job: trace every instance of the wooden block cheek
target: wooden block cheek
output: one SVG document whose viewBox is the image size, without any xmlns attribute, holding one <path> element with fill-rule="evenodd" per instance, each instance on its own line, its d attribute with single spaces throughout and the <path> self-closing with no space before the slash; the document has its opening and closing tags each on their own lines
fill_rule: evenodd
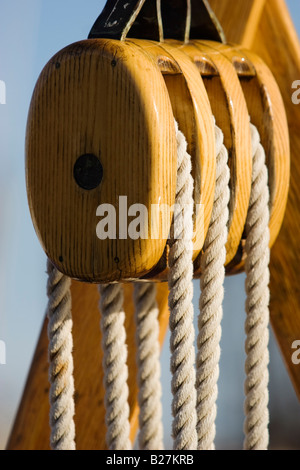
<svg viewBox="0 0 300 470">
<path fill-rule="evenodd" d="M 252 52 L 235 45 L 222 45 L 208 41 L 210 45 L 223 54 L 234 64 L 237 70 L 244 93 L 251 119 L 254 125 L 258 128 L 261 137 L 261 141 L 266 153 L 266 161 L 269 172 L 270 204 L 270 246 L 272 246 L 276 239 L 283 219 L 287 198 L 289 183 L 289 174 L 290 170 L 289 163 L 289 135 L 285 110 L 280 92 L 277 84 L 272 74 L 266 65 L 257 55 Z"/>
<path fill-rule="evenodd" d="M 241 49 L 241 53 L 251 61 L 255 67 L 257 76 L 257 85 L 261 97 L 263 121 L 259 123 L 258 108 L 251 108 L 251 115 L 254 123 L 256 122 L 261 135 L 261 140 L 266 152 L 266 162 L 268 167 L 269 177 L 270 201 L 270 246 L 273 246 L 279 232 L 284 216 L 288 195 L 290 171 L 290 156 L 289 133 L 285 109 L 279 88 L 272 73 L 263 61 L 256 55 L 251 52 Z M 246 93 L 247 80 L 245 80 L 244 88 Z"/>
<path fill-rule="evenodd" d="M 166 41 L 162 46 L 176 61 L 179 65 L 183 73 L 185 93 L 176 92 L 175 80 L 168 87 L 169 92 L 172 96 L 171 100 L 174 112 L 178 116 L 181 129 L 185 134 L 189 145 L 188 149 L 191 153 L 192 159 L 192 173 L 194 180 L 194 198 L 195 204 L 202 204 L 195 219 L 194 255 L 193 260 L 197 257 L 203 246 L 211 215 L 214 194 L 216 166 L 215 155 L 215 150 L 214 127 L 212 117 L 212 112 L 208 96 L 202 79 L 195 65 L 185 53 L 182 49 L 182 44 L 171 41 Z"/>
<path fill-rule="evenodd" d="M 133 45 L 121 44 L 117 41 L 94 40 L 86 41 L 70 46 L 54 57 L 45 68 L 35 90 L 28 121 L 27 144 L 27 183 L 30 207 L 35 226 L 45 250 L 58 268 L 72 277 L 93 282 L 108 281 L 137 276 L 150 270 L 163 253 L 166 238 L 138 240 L 127 239 L 99 240 L 96 234 L 96 211 L 100 204 L 111 204 L 118 213 L 120 196 L 127 196 L 128 207 L 134 204 L 143 204 L 146 208 L 158 203 L 170 205 L 174 203 L 176 172 L 173 162 L 176 151 L 176 140 L 169 98 L 159 70 Z M 79 157 L 87 154 L 96 156 L 103 167 L 103 177 L 99 185 L 89 191 L 79 186 L 74 179 L 74 167 Z M 171 221 L 163 219 L 162 233 L 168 233 Z M 119 213 L 116 219 L 117 236 L 120 228 Z"/>
<path fill-rule="evenodd" d="M 266 161 L 269 173 L 270 205 L 270 247 L 273 245 L 279 232 L 283 219 L 288 195 L 290 166 L 289 161 L 289 135 L 285 111 L 282 98 L 275 80 L 271 72 L 261 59 L 256 55 L 235 45 L 223 45 L 208 41 L 209 45 L 217 51 L 223 54 L 236 67 L 244 93 L 252 123 L 258 128 L 263 146 L 266 152 Z M 242 242 L 238 255 L 228 268 L 229 273 L 240 272 L 243 268 L 244 251 Z"/>
<path fill-rule="evenodd" d="M 180 51 L 182 44 L 172 41 L 167 41 L 163 43 L 157 43 L 153 41 L 130 39 L 130 41 L 139 46 L 156 61 L 163 75 L 170 99 L 174 116 L 186 138 L 189 152 L 192 158 L 192 175 L 194 179 L 194 201 L 198 212 L 194 219 L 194 226 L 195 230 L 193 259 L 195 259 L 202 248 L 210 219 L 212 207 L 215 179 L 215 161 L 214 154 L 215 144 L 211 110 L 208 98 L 204 85 L 196 67 L 186 54 Z M 165 255 L 160 266 L 166 267 L 167 257 Z"/>
<path fill-rule="evenodd" d="M 205 41 L 195 41 L 183 46 L 183 50 L 188 54 L 196 64 L 201 74 L 205 85 L 216 122 L 223 132 L 224 136 L 224 144 L 229 153 L 230 181 L 231 196 L 230 201 L 230 212 L 228 241 L 226 247 L 226 265 L 230 262 L 237 252 L 244 228 L 249 204 L 251 183 L 252 154 L 248 112 L 246 102 L 234 67 L 221 53 L 215 50 Z M 195 265 L 196 274 L 200 265 L 200 258 Z"/>
</svg>

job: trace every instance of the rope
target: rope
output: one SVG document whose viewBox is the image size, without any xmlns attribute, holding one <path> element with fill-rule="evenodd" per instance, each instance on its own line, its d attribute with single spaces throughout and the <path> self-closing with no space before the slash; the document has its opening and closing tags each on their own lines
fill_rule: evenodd
<svg viewBox="0 0 300 470">
<path fill-rule="evenodd" d="M 245 384 L 245 413 L 246 417 L 244 425 L 245 438 L 244 445 L 244 450 L 262 450 L 267 449 L 269 440 L 268 431 L 269 416 L 268 409 L 268 368 L 269 358 L 268 349 L 269 333 L 268 329 L 269 319 L 269 312 L 268 308 L 269 300 L 269 271 L 268 266 L 270 257 L 269 242 L 269 207 L 268 173 L 265 163 L 265 152 L 260 143 L 260 137 L 255 127 L 251 125 L 253 157 L 253 165 L 252 186 L 249 210 L 246 225 L 246 244 L 245 248 L 247 256 L 245 264 L 246 278 L 245 286 L 247 295 L 246 306 L 247 317 L 245 324 L 245 329 L 247 336 L 245 347 L 247 355 L 245 366 L 247 377 Z"/>
<path fill-rule="evenodd" d="M 219 375 L 220 343 L 221 336 L 222 304 L 224 293 L 223 285 L 225 276 L 224 266 L 226 258 L 227 226 L 229 215 L 228 206 L 230 194 L 229 189 L 229 180 L 230 174 L 228 164 L 228 153 L 223 144 L 223 132 L 215 125 L 216 150 L 217 158 L 215 195 L 211 219 L 201 258 L 201 275 L 200 284 L 201 288 L 200 303 L 200 313 L 198 319 L 198 332 L 197 345 L 198 349 L 196 367 L 197 411 L 198 450 L 214 450 L 215 422 L 217 410 L 216 403 L 218 392 L 217 382 Z"/>
<path fill-rule="evenodd" d="M 129 394 L 127 381 L 128 377 L 126 335 L 124 324 L 125 322 L 125 314 L 123 310 L 123 288 L 121 284 L 108 284 L 99 286 L 100 298 L 101 324 L 102 337 L 104 380 L 106 416 L 105 418 L 107 429 L 106 439 L 109 450 L 131 450 L 128 398 Z"/>
<path fill-rule="evenodd" d="M 139 387 L 138 400 L 140 410 L 139 417 L 139 445 L 141 450 L 163 450 L 163 442 L 162 410 L 161 399 L 160 367 L 159 358 L 160 354 L 159 335 L 158 309 L 156 301 L 156 285 L 153 283 L 135 283 L 134 289 L 135 314 L 137 329 L 136 333 L 137 349 L 138 375 L 138 385 Z"/>
<path fill-rule="evenodd" d="M 71 308 L 70 279 L 62 274 L 52 264 L 48 259 L 47 264 L 48 281 L 47 286 L 48 301 L 47 312 L 48 319 L 49 355 L 50 405 L 51 447 L 54 450 L 75 450 L 75 427 L 73 418 L 75 409 L 74 402 L 74 397 L 73 360 L 72 353 L 73 346 L 72 333 L 72 319 Z"/>
<path fill-rule="evenodd" d="M 201 259 L 201 289 L 197 344 L 198 350 L 195 373 L 194 331 L 193 320 L 193 219 L 193 180 L 191 174 L 191 158 L 187 151 L 187 143 L 176 122 L 177 141 L 177 178 L 174 217 L 171 229 L 168 276 L 170 317 L 169 324 L 171 333 L 170 346 L 171 351 L 173 434 L 175 450 L 214 450 L 216 404 L 218 389 L 222 308 L 225 270 L 229 193 L 228 153 L 223 144 L 223 135 L 221 130 L 215 125 L 217 164 L 215 195 L 212 215 Z M 247 336 L 245 347 L 247 355 L 246 362 L 244 444 L 246 450 L 267 450 L 269 438 L 268 431 L 269 416 L 268 409 L 269 273 L 269 207 L 268 173 L 265 163 L 265 155 L 257 129 L 251 124 L 253 160 L 252 186 L 249 209 L 245 228 L 246 238 L 245 285 L 247 296 L 245 329 Z M 72 320 L 71 308 L 70 279 L 59 272 L 48 259 L 47 272 L 49 360 L 51 448 L 55 450 L 75 450 L 74 399 Z M 121 284 L 99 285 L 101 318 L 107 436 L 107 445 L 110 450 L 128 450 L 132 449 L 130 439 L 128 373 L 123 288 Z M 140 426 L 139 443 L 142 450 L 163 450 L 163 436 L 159 352 L 159 327 L 155 285 L 150 283 L 136 283 L 134 288 L 137 328 L 139 401 L 140 411 Z"/>
<path fill-rule="evenodd" d="M 172 400 L 174 450 L 192 450 L 197 449 L 195 372 L 194 367 L 195 358 L 194 345 L 193 307 L 192 303 L 193 293 L 193 264 L 192 260 L 193 248 L 193 225 L 192 216 L 184 211 L 184 220 L 182 220 L 182 213 L 178 213 L 178 208 L 193 208 L 193 180 L 191 174 L 191 158 L 187 151 L 187 144 L 184 136 L 179 130 L 176 122 L 177 140 L 177 170 L 176 203 L 173 223 L 171 230 L 168 283 L 169 287 L 169 302 L 170 316 L 169 323 L 171 334 L 170 342 L 173 402 Z"/>
</svg>

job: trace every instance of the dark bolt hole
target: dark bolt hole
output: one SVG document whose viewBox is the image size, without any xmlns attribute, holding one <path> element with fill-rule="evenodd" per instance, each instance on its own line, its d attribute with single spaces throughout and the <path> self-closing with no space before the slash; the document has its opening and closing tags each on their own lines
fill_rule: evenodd
<svg viewBox="0 0 300 470">
<path fill-rule="evenodd" d="M 86 154 L 79 157 L 76 162 L 74 166 L 74 178 L 79 187 L 86 190 L 90 190 L 94 189 L 99 186 L 102 180 L 103 176 L 103 168 L 99 158 L 92 154 Z"/>
</svg>

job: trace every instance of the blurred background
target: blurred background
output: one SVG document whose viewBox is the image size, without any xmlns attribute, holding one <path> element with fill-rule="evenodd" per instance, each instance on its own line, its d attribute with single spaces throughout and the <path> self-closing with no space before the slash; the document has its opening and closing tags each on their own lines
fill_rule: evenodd
<svg viewBox="0 0 300 470">
<path fill-rule="evenodd" d="M 41 70 L 54 53 L 72 42 L 86 38 L 91 27 L 104 5 L 104 0 L 63 0 L 0 0 L 0 80 L 6 84 L 6 104 L 1 104 L 4 100 L 0 97 L 0 307 L 0 340 L 6 344 L 6 365 L 0 365 L 0 450 L 5 447 L 23 389 L 44 316 L 46 303 L 46 277 L 45 272 L 46 260 L 33 229 L 27 204 L 24 165 L 24 144 L 27 113 L 34 85 Z M 244 276 L 240 275 L 226 280 L 225 291 L 221 369 L 219 389 L 217 428 L 217 449 L 236 449 L 242 447 L 244 360 Z M 300 449 L 300 407 L 274 340 L 271 334 L 270 353 L 270 416 L 271 447 L 282 449 Z M 168 338 L 162 353 L 163 387 L 163 404 L 166 448 L 170 448 L 171 407 Z M 300 32 L 300 0 L 286 0 L 298 32 Z M 199 284 L 195 281 L 195 308 L 199 297 Z"/>
</svg>

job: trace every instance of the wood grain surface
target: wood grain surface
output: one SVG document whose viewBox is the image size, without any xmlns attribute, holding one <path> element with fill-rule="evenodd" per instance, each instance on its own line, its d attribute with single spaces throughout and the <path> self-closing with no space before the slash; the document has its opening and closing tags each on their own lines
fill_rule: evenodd
<svg viewBox="0 0 300 470">
<path fill-rule="evenodd" d="M 299 167 L 300 139 L 299 127 L 300 117 L 300 107 L 293 104 L 291 100 L 292 90 L 291 85 L 294 80 L 300 79 L 300 57 L 299 42 L 289 15 L 283 0 L 221 0 L 209 0 L 223 26 L 229 41 L 250 46 L 263 58 L 275 76 L 282 95 L 287 113 L 291 143 L 291 179 L 287 209 L 283 224 L 277 240 L 272 249 L 271 266 L 271 318 L 273 328 L 297 392 L 300 398 L 300 381 L 299 366 L 291 363 L 291 344 L 296 339 L 300 339 L 300 297 L 299 293 L 300 263 L 298 252 L 299 240 L 299 220 L 300 194 L 299 187 L 300 171 Z M 101 380 L 100 353 L 94 354 L 99 346 L 98 320 L 89 321 L 89 317 L 97 318 L 98 293 L 95 286 L 73 282 L 72 288 L 73 300 L 75 355 L 75 375 L 77 391 L 85 398 L 79 398 L 76 408 L 77 440 L 77 448 L 103 448 L 105 431 L 104 424 L 104 409 L 101 399 L 103 395 Z M 48 419 L 49 406 L 48 401 L 47 360 L 47 337 L 45 327 L 41 334 L 33 360 L 27 383 L 7 449 L 48 449 L 49 436 Z M 162 337 L 168 321 L 166 285 L 162 284 L 159 288 L 158 299 L 162 308 L 160 322 Z M 90 337 L 95 349 L 90 348 L 93 359 L 86 361 L 86 345 Z M 132 412 L 132 431 L 134 431 L 138 409 L 136 404 Z M 130 383 L 131 396 L 136 396 L 136 380 Z M 127 304 L 128 319 L 133 317 L 132 307 Z M 129 355 L 134 354 L 134 342 L 129 347 Z M 88 319 L 82 328 L 84 316 Z M 87 395 L 83 392 L 89 383 Z"/>
<path fill-rule="evenodd" d="M 209 98 L 213 114 L 216 119 L 216 124 L 222 129 L 224 136 L 224 143 L 229 152 L 230 182 L 231 197 L 230 202 L 230 214 L 228 240 L 226 247 L 226 265 L 234 258 L 239 247 L 245 225 L 249 204 L 251 186 L 252 160 L 251 141 L 248 110 L 244 96 L 235 68 L 226 58 L 204 43 L 193 41 L 194 42 L 180 47 L 197 65 L 199 69 L 203 74 L 203 79 Z M 195 276 L 199 276 L 200 255 L 195 263 Z M 207 63 L 214 68 L 216 73 L 212 76 L 205 68 Z"/>
<path fill-rule="evenodd" d="M 212 8 L 220 22 L 224 30 L 227 40 L 234 43 L 242 44 L 246 47 L 250 47 L 255 36 L 263 10 L 264 5 L 267 1 L 271 3 L 273 0 L 208 0 Z"/>
<path fill-rule="evenodd" d="M 300 106 L 292 103 L 292 83 L 300 78 L 300 52 L 299 41 L 284 0 L 273 0 L 266 2 L 252 48 L 265 62 L 273 73 L 279 86 L 287 114 L 290 137 L 291 155 L 291 175 L 287 206 L 282 227 L 278 237 L 271 251 L 271 304 L 270 309 L 272 326 L 287 367 L 300 400 L 300 366 L 292 362 L 292 343 L 300 338 L 300 293 L 299 289 L 300 269 L 299 244 L 300 232 L 299 228 L 300 222 L 300 167 L 299 163 L 300 145 Z"/>
<path fill-rule="evenodd" d="M 187 140 L 189 152 L 192 158 L 192 173 L 194 180 L 194 205 L 202 205 L 202 210 L 198 211 L 194 223 L 194 231 L 195 235 L 193 239 L 194 247 L 193 260 L 197 257 L 203 246 L 211 216 L 214 196 L 216 164 L 214 157 L 215 148 L 214 126 L 212 120 L 212 112 L 208 96 L 201 77 L 194 63 L 178 48 L 168 43 L 158 44 L 153 42 L 140 40 L 131 40 L 149 54 L 160 64 L 164 64 L 166 60 L 174 63 L 173 67 L 174 73 L 164 73 L 164 78 L 172 106 L 174 116 L 179 125 L 179 129 L 183 132 Z M 164 270 L 167 266 L 167 256 L 161 266 Z"/>
<path fill-rule="evenodd" d="M 158 220 L 156 234 L 152 233 L 151 207 L 172 207 L 175 201 L 176 165 L 177 148 L 174 121 L 170 101 L 162 75 L 156 63 L 139 48 L 130 42 L 99 40 L 80 41 L 68 47 L 54 56 L 45 67 L 38 81 L 32 99 L 28 120 L 26 144 L 26 170 L 29 205 L 37 234 L 47 255 L 60 271 L 73 278 L 91 282 L 106 282 L 140 277 L 152 269 L 162 256 L 169 233 L 172 216 L 169 210 L 164 212 Z M 99 186 L 89 190 L 77 184 L 73 174 L 79 156 L 93 155 L 103 166 L 103 178 Z M 136 217 L 140 216 L 138 231 L 143 231 L 141 238 L 134 238 L 128 231 L 138 204 L 147 208 L 142 221 L 141 213 L 137 212 Z M 104 227 L 105 232 L 111 229 L 108 238 L 99 239 L 96 228 L 101 219 L 107 216 L 106 210 L 112 211 L 111 227 Z M 105 211 L 97 214 L 99 205 L 105 205 Z M 89 169 L 84 167 L 79 169 L 83 175 Z"/>
<path fill-rule="evenodd" d="M 270 210 L 270 246 L 272 247 L 280 229 L 284 216 L 288 194 L 290 171 L 290 156 L 289 133 L 284 103 L 280 91 L 272 73 L 260 57 L 252 52 L 240 47 L 229 45 L 224 45 L 208 42 L 214 50 L 220 52 L 234 64 L 237 70 L 245 97 L 251 122 L 256 126 L 260 134 L 262 144 L 265 150 L 269 178 L 270 202 L 269 206 Z M 242 269 L 244 263 L 237 259 L 233 265 L 237 264 L 231 272 L 237 272 Z M 249 74 L 252 69 L 255 73 L 254 77 Z"/>
</svg>

